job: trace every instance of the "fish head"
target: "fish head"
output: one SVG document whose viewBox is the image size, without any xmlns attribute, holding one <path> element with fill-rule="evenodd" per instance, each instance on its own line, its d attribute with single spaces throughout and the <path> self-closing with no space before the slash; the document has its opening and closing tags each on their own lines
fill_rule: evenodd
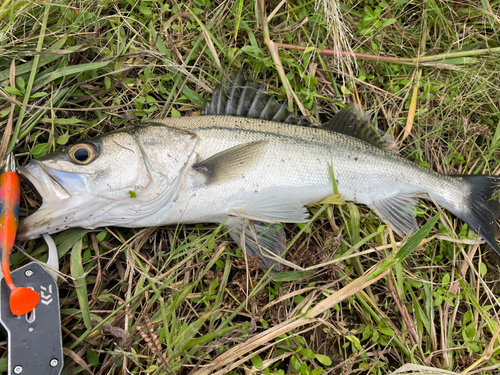
<svg viewBox="0 0 500 375">
<path fill-rule="evenodd" d="M 26 239 L 38 237 L 44 233 L 54 233 L 73 227 L 93 228 L 117 225 L 131 227 L 142 218 L 157 211 L 169 203 L 174 198 L 181 172 L 186 166 L 195 146 L 196 138 L 193 134 L 157 125 L 139 125 L 117 131 L 66 147 L 37 160 L 33 160 L 25 167 L 18 167 L 18 172 L 28 179 L 41 196 L 43 203 L 37 211 L 20 222 L 17 239 Z"/>
</svg>

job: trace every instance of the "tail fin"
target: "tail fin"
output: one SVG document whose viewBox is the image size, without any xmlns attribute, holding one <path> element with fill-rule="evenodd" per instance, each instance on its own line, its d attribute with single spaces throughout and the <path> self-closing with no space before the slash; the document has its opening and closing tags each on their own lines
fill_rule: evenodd
<svg viewBox="0 0 500 375">
<path fill-rule="evenodd" d="M 466 185 L 467 184 L 471 187 L 468 201 L 463 209 L 458 212 L 452 212 L 469 225 L 473 229 L 482 236 L 485 241 L 494 249 L 496 253 L 500 255 L 500 248 L 495 239 L 495 233 L 498 227 L 497 221 L 500 216 L 500 201 L 499 197 L 500 191 L 500 176 L 466 175 L 468 176 L 460 176 Z"/>
</svg>

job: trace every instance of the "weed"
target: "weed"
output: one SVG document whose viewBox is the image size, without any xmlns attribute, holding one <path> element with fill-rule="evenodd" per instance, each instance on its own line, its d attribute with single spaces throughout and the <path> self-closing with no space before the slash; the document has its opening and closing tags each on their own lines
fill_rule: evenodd
<svg viewBox="0 0 500 375">
<path fill-rule="evenodd" d="M 230 76 L 245 62 L 249 75 L 282 100 L 289 99 L 290 109 L 323 123 L 345 103 L 357 103 L 370 114 L 377 125 L 395 136 L 405 157 L 437 172 L 453 174 L 495 174 L 500 166 L 499 1 L 473 0 L 465 3 L 438 0 L 341 2 L 329 1 L 267 2 L 261 13 L 257 2 L 192 0 L 127 0 L 30 2 L 6 0 L 0 6 L 0 108 L 1 154 L 14 147 L 22 165 L 32 158 L 39 158 L 61 146 L 123 127 L 128 123 L 167 116 L 197 116 L 217 81 Z M 470 228 L 446 212 L 437 215 L 432 204 L 419 204 L 418 217 L 423 230 L 404 244 L 394 240 L 392 233 L 372 212 L 334 196 L 311 208 L 314 218 L 307 224 L 285 226 L 290 243 L 286 258 L 298 267 L 266 278 L 251 258 L 245 262 L 241 253 L 220 228 L 211 224 L 142 229 L 107 228 L 98 230 L 71 229 L 55 235 L 62 272 L 76 279 L 60 281 L 62 322 L 66 357 L 64 374 L 87 372 L 97 373 L 202 374 L 219 371 L 235 374 L 388 374 L 399 368 L 407 373 L 446 370 L 455 372 L 493 374 L 500 370 L 498 260 Z M 42 203 L 29 186 L 24 186 L 20 215 L 24 217 Z M 44 261 L 46 246 L 38 239 L 22 244 L 27 254 Z M 5 339 L 0 348 L 0 371 L 6 371 L 7 356 Z M 21 252 L 12 256 L 13 267 L 27 260 Z"/>
</svg>

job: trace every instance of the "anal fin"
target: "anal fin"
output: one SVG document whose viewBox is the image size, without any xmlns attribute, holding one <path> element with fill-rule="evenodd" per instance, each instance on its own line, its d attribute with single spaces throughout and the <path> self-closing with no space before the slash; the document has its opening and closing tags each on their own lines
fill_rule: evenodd
<svg viewBox="0 0 500 375">
<path fill-rule="evenodd" d="M 261 260 L 260 268 L 267 271 L 275 262 L 274 257 L 280 257 L 286 248 L 286 236 L 281 225 L 248 220 L 237 217 L 228 217 L 224 224 L 229 230 L 229 234 L 233 240 L 246 250 L 247 254 L 251 256 L 256 256 Z M 282 265 L 278 262 L 273 269 L 273 273 L 282 271 Z M 245 240 L 243 245 L 242 241 L 243 233 Z"/>
<path fill-rule="evenodd" d="M 391 225 L 392 229 L 400 236 L 403 237 L 414 232 L 418 227 L 413 209 L 418 203 L 418 197 L 412 194 L 412 195 L 397 194 L 389 197 L 372 202 L 368 206 L 385 222 Z"/>
</svg>

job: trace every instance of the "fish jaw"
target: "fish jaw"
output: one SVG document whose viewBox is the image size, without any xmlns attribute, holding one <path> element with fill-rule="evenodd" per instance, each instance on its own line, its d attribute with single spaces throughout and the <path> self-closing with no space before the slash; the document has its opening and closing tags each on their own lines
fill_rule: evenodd
<svg viewBox="0 0 500 375">
<path fill-rule="evenodd" d="M 141 189 L 134 191 L 135 195 L 130 194 L 129 188 L 112 191 L 99 191 L 87 186 L 92 186 L 87 180 L 93 177 L 82 174 L 62 171 L 47 167 L 38 162 L 34 161 L 27 166 L 19 168 L 19 172 L 32 183 L 40 194 L 43 200 L 41 207 L 33 214 L 20 221 L 17 239 L 24 240 L 36 238 L 46 233 L 51 234 L 75 227 L 93 229 L 105 226 L 140 227 L 145 223 L 150 226 L 161 224 L 162 217 L 178 194 L 178 188 L 186 167 L 181 174 L 170 181 L 162 174 L 148 168 L 148 173 L 151 177 L 151 183 Z M 192 155 L 190 164 L 194 163 L 195 156 Z"/>
<path fill-rule="evenodd" d="M 43 202 L 41 206 L 37 211 L 20 222 L 17 238 L 23 240 L 39 237 L 45 233 L 54 233 L 73 226 L 81 221 L 98 207 L 104 203 L 99 199 L 92 199 L 84 194 L 84 176 L 77 174 L 66 172 L 55 173 L 50 168 L 46 168 L 40 163 L 36 161 L 32 161 L 25 167 L 19 167 L 18 171 L 24 178 L 28 179 L 40 195 Z M 84 224 L 89 225 L 87 224 L 84 219 Z"/>
<path fill-rule="evenodd" d="M 43 201 L 43 204 L 47 204 L 51 202 L 58 202 L 70 198 L 71 194 L 58 182 L 48 174 L 40 163 L 33 161 L 25 167 L 18 167 L 18 172 L 30 181 L 41 197 Z"/>
</svg>

